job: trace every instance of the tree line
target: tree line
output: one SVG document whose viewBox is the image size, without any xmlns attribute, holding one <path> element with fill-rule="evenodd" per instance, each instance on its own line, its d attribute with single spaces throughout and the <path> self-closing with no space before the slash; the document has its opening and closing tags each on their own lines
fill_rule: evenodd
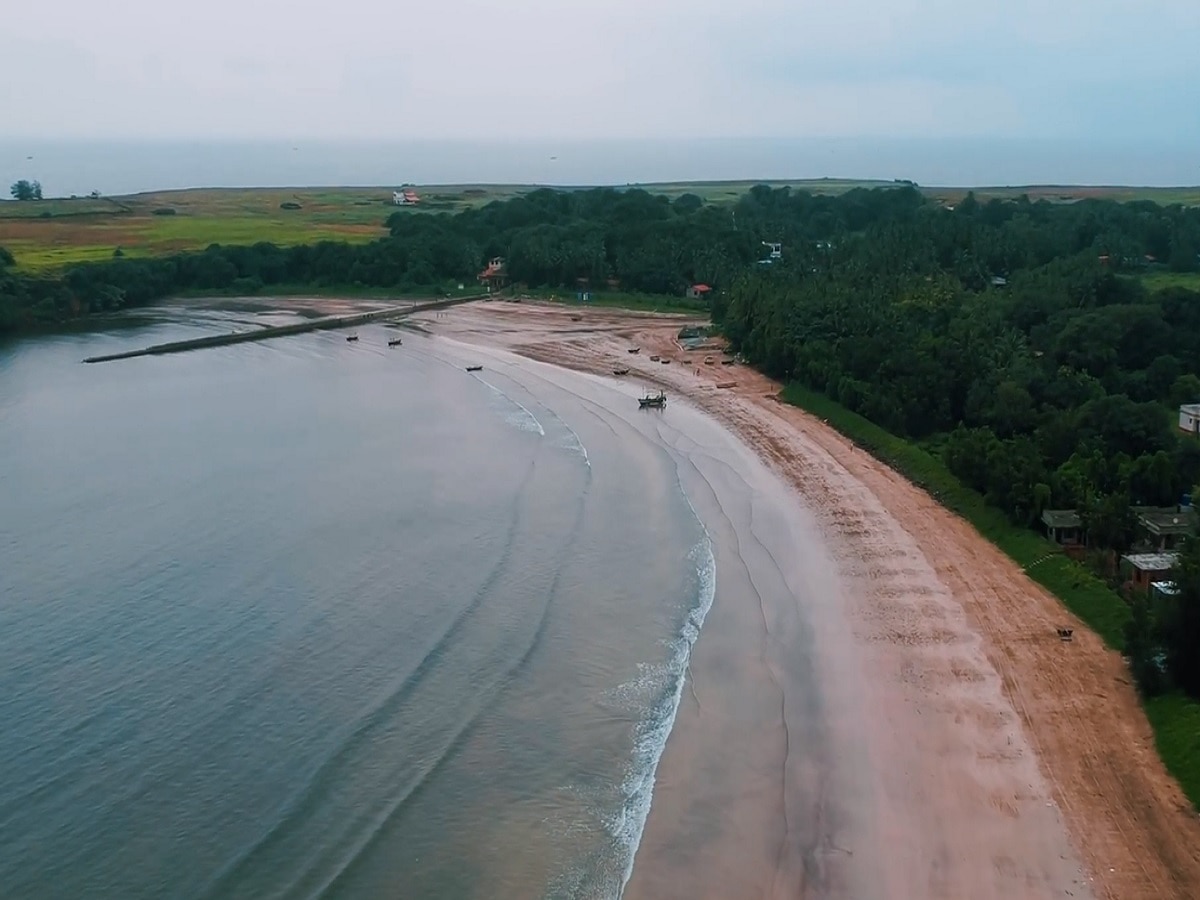
<svg viewBox="0 0 1200 900">
<path fill-rule="evenodd" d="M 715 302 L 714 315 L 738 350 L 770 375 L 815 389 L 891 431 L 929 447 L 956 476 L 1021 525 L 1035 527 L 1044 508 L 1077 509 L 1090 547 L 1103 552 L 1104 570 L 1135 541 L 1135 506 L 1173 506 L 1200 481 L 1200 442 L 1177 432 L 1177 406 L 1200 399 L 1200 293 L 1180 286 L 1150 291 L 1139 276 L 1148 270 L 1196 271 L 1200 246 L 1200 209 L 1090 200 L 1066 205 L 1020 201 L 979 203 L 970 195 L 952 211 L 917 202 L 858 230 L 798 248 L 779 266 L 747 270 Z M 1152 602 L 1137 597 L 1128 641 L 1142 688 L 1154 692 L 1172 683 L 1200 695 L 1200 544 L 1188 543 L 1181 556 L 1177 595 Z M 783 215 L 797 199 L 779 191 L 761 198 Z"/>
<path fill-rule="evenodd" d="M 713 205 L 690 193 L 673 200 L 641 190 L 600 189 L 572 191 L 538 190 L 526 195 L 453 214 L 397 211 L 387 219 L 388 237 L 364 244 L 325 241 L 285 249 L 266 242 L 244 247 L 215 245 L 203 250 L 148 259 L 130 256 L 72 266 L 59 275 L 42 279 L 0 274 L 0 330 L 150 303 L 183 291 L 250 293 L 280 285 L 320 288 L 363 287 L 410 291 L 464 281 L 470 283 L 490 257 L 503 256 L 511 279 L 531 287 L 609 289 L 680 296 L 691 283 L 728 284 L 766 255 L 762 240 L 802 241 L 858 231 L 872 221 L 887 220 L 923 201 L 918 192 L 857 190 L 841 197 L 794 194 L 802 203 L 781 218 L 768 202 L 773 192 L 761 187 L 732 205 Z"/>
</svg>

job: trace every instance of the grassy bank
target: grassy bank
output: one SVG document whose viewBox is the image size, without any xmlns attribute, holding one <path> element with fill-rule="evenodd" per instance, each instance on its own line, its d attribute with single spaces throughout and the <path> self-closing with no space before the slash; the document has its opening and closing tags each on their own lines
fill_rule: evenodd
<svg viewBox="0 0 1200 900">
<path fill-rule="evenodd" d="M 830 425 L 935 497 L 939 502 L 969 522 L 984 536 L 1025 569 L 1030 577 L 1051 591 L 1113 649 L 1123 650 L 1124 625 L 1130 618 L 1129 606 L 1102 580 L 1061 553 L 1060 548 L 1031 531 L 1012 524 L 1002 512 L 986 504 L 980 494 L 962 485 L 937 457 L 922 448 L 892 434 L 819 393 L 794 384 L 783 391 L 783 399 L 827 421 Z M 1174 694 L 1149 700 L 1146 707 L 1161 758 L 1194 805 L 1200 810 L 1200 703 L 1181 695 Z"/>
</svg>

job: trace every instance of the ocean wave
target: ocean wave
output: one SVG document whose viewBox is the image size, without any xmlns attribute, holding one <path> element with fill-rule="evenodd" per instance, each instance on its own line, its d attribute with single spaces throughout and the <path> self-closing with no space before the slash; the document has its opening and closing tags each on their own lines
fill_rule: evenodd
<svg viewBox="0 0 1200 900">
<path fill-rule="evenodd" d="M 588 452 L 577 432 L 555 414 L 551 413 L 566 432 L 562 434 L 555 441 L 554 446 L 559 449 L 564 449 L 581 457 L 586 465 L 590 468 L 591 464 Z"/>
<path fill-rule="evenodd" d="M 617 898 L 621 895 L 632 873 L 635 858 L 650 810 L 657 769 L 676 718 L 687 678 L 692 650 L 715 597 L 716 565 L 710 538 L 705 530 L 704 536 L 693 548 L 688 557 L 697 565 L 698 584 L 697 601 L 688 614 L 671 644 L 673 652 L 671 659 L 656 674 L 650 666 L 644 674 L 647 679 L 658 673 L 667 681 L 666 690 L 637 728 L 633 759 L 622 784 L 624 799 L 619 815 L 613 819 L 609 833 L 627 855 Z"/>
<path fill-rule="evenodd" d="M 491 396 L 503 400 L 500 410 L 506 423 L 525 431 L 545 436 L 545 431 L 541 423 L 529 409 L 495 385 L 480 376 L 475 377 L 493 392 Z"/>
</svg>

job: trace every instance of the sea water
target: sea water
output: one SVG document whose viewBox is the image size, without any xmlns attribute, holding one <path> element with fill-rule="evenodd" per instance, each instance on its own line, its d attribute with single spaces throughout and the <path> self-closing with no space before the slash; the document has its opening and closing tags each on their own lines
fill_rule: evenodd
<svg viewBox="0 0 1200 900">
<path fill-rule="evenodd" d="M 651 799 L 654 773 L 684 686 L 688 655 L 714 595 L 713 551 L 679 484 L 673 456 L 628 412 L 510 367 L 466 373 L 467 350 L 414 333 L 390 350 L 384 326 L 363 327 L 355 344 L 332 332 L 98 365 L 82 365 L 83 357 L 246 326 L 255 314 L 175 309 L 105 332 L 28 339 L 0 346 L 0 881 L 4 897 L 88 898 L 457 897 L 616 897 L 628 876 Z"/>
</svg>

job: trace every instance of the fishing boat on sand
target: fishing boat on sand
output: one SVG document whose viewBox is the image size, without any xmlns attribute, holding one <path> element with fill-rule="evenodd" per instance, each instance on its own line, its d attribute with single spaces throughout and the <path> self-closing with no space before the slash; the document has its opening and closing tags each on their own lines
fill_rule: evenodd
<svg viewBox="0 0 1200 900">
<path fill-rule="evenodd" d="M 402 339 L 398 337 L 397 338 L 388 340 L 388 346 L 391 347 L 398 346 L 402 345 Z"/>
<path fill-rule="evenodd" d="M 474 365 L 472 366 L 467 366 L 465 371 L 472 372 L 477 372 L 483 369 L 482 365 Z"/>
<path fill-rule="evenodd" d="M 348 342 L 354 342 L 359 340 L 358 335 L 355 334 L 346 336 L 345 340 Z"/>
<path fill-rule="evenodd" d="M 666 397 L 665 392 L 659 390 L 658 394 L 648 394 L 638 399 L 640 408 L 664 408 L 666 404 Z"/>
<path fill-rule="evenodd" d="M 613 368 L 613 374 L 617 376 L 623 376 L 628 374 L 630 370 L 627 368 Z"/>
</svg>

